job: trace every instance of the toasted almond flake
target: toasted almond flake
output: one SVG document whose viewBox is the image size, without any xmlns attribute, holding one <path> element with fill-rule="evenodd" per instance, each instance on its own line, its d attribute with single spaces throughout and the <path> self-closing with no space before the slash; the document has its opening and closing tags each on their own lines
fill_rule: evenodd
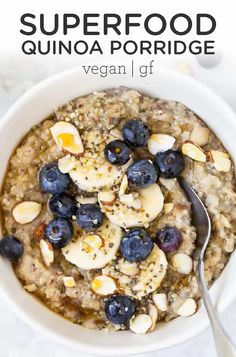
<svg viewBox="0 0 236 357">
<path fill-rule="evenodd" d="M 140 270 L 139 269 L 137 263 L 132 263 L 127 261 L 123 261 L 119 266 L 119 268 L 120 272 L 128 276 L 134 276 L 138 274 Z"/>
<path fill-rule="evenodd" d="M 174 269 L 180 273 L 188 275 L 192 270 L 193 264 L 192 259 L 189 255 L 180 252 L 173 255 L 172 260 L 172 264 Z"/>
<path fill-rule="evenodd" d="M 43 239 L 41 239 L 39 244 L 42 258 L 45 265 L 48 267 L 53 263 L 54 259 L 54 253 L 51 243 Z"/>
<path fill-rule="evenodd" d="M 184 142 L 182 146 L 182 152 L 185 156 L 186 155 L 196 161 L 202 162 L 206 162 L 207 157 L 205 153 L 200 146 L 197 145 L 189 141 L 185 142 Z"/>
<path fill-rule="evenodd" d="M 152 324 L 152 320 L 150 316 L 146 314 L 140 314 L 131 319 L 130 322 L 130 330 L 138 334 L 143 334 L 145 333 L 151 328 Z"/>
<path fill-rule="evenodd" d="M 175 191 L 176 187 L 176 183 L 177 183 L 176 179 L 165 179 L 160 177 L 159 180 L 162 185 L 168 190 L 171 191 Z"/>
<path fill-rule="evenodd" d="M 65 156 L 58 160 L 58 166 L 59 170 L 63 173 L 68 173 L 73 170 L 73 169 L 76 165 L 76 158 L 74 157 L 69 154 Z"/>
<path fill-rule="evenodd" d="M 122 180 L 121 183 L 119 191 L 119 196 L 121 196 L 125 194 L 128 187 L 128 180 L 127 175 L 124 175 Z"/>
<path fill-rule="evenodd" d="M 96 204 L 98 200 L 97 197 L 91 197 L 77 196 L 76 198 L 77 202 L 81 204 L 81 205 L 86 204 Z"/>
<path fill-rule="evenodd" d="M 83 239 L 83 243 L 84 249 L 86 252 L 90 253 L 96 250 L 101 248 L 104 244 L 103 240 L 100 235 L 94 234 L 89 234 Z"/>
<path fill-rule="evenodd" d="M 220 221 L 222 225 L 223 223 L 224 227 L 229 228 L 231 227 L 231 225 L 227 217 L 222 214 L 220 214 Z"/>
<path fill-rule="evenodd" d="M 94 278 L 91 283 L 91 288 L 96 294 L 105 296 L 108 295 L 113 294 L 116 290 L 117 292 L 117 288 L 115 280 L 111 277 L 106 275 L 101 275 Z"/>
<path fill-rule="evenodd" d="M 197 310 L 197 306 L 195 300 L 191 298 L 188 298 L 180 307 L 177 312 L 178 315 L 181 316 L 185 316 L 185 317 L 193 315 L 196 311 Z"/>
<path fill-rule="evenodd" d="M 141 200 L 139 198 L 135 198 L 133 193 L 128 193 L 130 194 L 124 194 L 120 196 L 120 202 L 127 206 L 128 207 L 135 208 L 133 209 L 139 210 L 142 206 Z"/>
<path fill-rule="evenodd" d="M 97 329 L 97 318 L 93 317 L 88 317 L 90 318 L 85 318 L 87 319 L 83 321 L 82 326 L 89 329 Z"/>
<path fill-rule="evenodd" d="M 165 134 L 152 134 L 148 140 L 148 148 L 151 154 L 155 155 L 156 153 L 166 151 L 173 148 L 175 142 L 175 138 L 169 135 Z"/>
<path fill-rule="evenodd" d="M 193 129 L 190 135 L 190 141 L 191 141 L 195 144 L 199 145 L 200 146 L 204 146 L 208 144 L 210 132 L 209 132 L 208 128 L 202 127 L 197 127 Z"/>
<path fill-rule="evenodd" d="M 31 283 L 31 284 L 26 285 L 25 284 L 24 289 L 29 292 L 33 292 L 37 290 L 37 285 L 35 283 Z"/>
<path fill-rule="evenodd" d="M 164 312 L 167 311 L 168 307 L 167 306 L 167 299 L 166 294 L 162 293 L 155 293 L 152 295 L 152 299 L 154 303 L 158 309 L 159 310 Z"/>
<path fill-rule="evenodd" d="M 13 209 L 12 214 L 16 222 L 22 224 L 26 224 L 31 222 L 40 214 L 42 206 L 40 203 L 31 201 L 24 201 L 22 202 L 17 204 Z"/>
<path fill-rule="evenodd" d="M 152 324 L 149 330 L 148 331 L 150 332 L 154 330 L 156 326 L 158 315 L 158 311 L 155 305 L 151 303 L 149 303 L 148 306 L 148 313 L 151 318 L 152 322 Z"/>
<path fill-rule="evenodd" d="M 74 155 L 81 155 L 84 151 L 84 149 L 82 141 L 79 133 L 77 128 L 72 124 L 68 122 L 62 121 L 60 121 L 56 123 L 50 128 L 50 130 L 54 140 L 59 148 L 62 150 L 66 151 Z"/>
<path fill-rule="evenodd" d="M 65 287 L 68 288 L 72 288 L 76 286 L 76 283 L 73 277 L 69 276 L 65 277 L 62 278 L 62 279 Z"/>
<path fill-rule="evenodd" d="M 231 166 L 231 161 L 229 158 L 228 154 L 217 150 L 211 150 L 210 153 L 213 163 L 214 166 L 217 171 L 227 172 L 230 170 Z"/>
<path fill-rule="evenodd" d="M 121 139 L 121 140 L 123 139 L 121 131 L 117 128 L 114 128 L 110 130 L 110 134 L 115 138 L 113 139 Z"/>
<path fill-rule="evenodd" d="M 103 205 L 112 206 L 115 201 L 116 201 L 116 197 L 115 193 L 114 193 L 110 191 L 102 191 L 100 192 L 99 193 L 99 200 Z"/>
<path fill-rule="evenodd" d="M 165 203 L 164 206 L 164 210 L 165 214 L 169 214 L 173 209 L 174 208 L 174 204 L 172 203 Z"/>
<path fill-rule="evenodd" d="M 235 246 L 234 242 L 234 238 L 233 237 L 229 238 L 227 237 L 224 242 L 224 250 L 228 253 L 230 253 L 234 251 Z"/>
</svg>

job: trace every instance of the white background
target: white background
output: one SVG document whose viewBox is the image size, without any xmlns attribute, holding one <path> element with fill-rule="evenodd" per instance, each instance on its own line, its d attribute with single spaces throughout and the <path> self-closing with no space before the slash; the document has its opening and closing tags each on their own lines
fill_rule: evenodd
<svg viewBox="0 0 236 357">
<path fill-rule="evenodd" d="M 85 12 L 96 12 L 100 13 L 109 12 L 123 13 L 136 12 L 147 14 L 154 12 L 162 13 L 167 19 L 178 12 L 183 12 L 193 16 L 198 12 L 209 12 L 217 18 L 217 30 L 213 38 L 217 41 L 217 46 L 219 57 L 205 59 L 211 67 L 207 68 L 200 65 L 196 58 L 189 56 L 172 57 L 157 59 L 158 61 L 197 78 L 218 92 L 236 109 L 236 77 L 235 60 L 236 56 L 235 43 L 236 26 L 234 5 L 235 1 L 218 2 L 209 0 L 193 2 L 193 1 L 170 0 L 156 1 L 112 1 L 105 0 L 95 1 L 87 0 L 83 2 L 77 0 L 57 1 L 52 2 L 43 0 L 35 2 L 26 0 L 16 1 L 11 0 L 0 4 L 0 115 L 3 115 L 13 102 L 26 90 L 39 81 L 56 72 L 91 60 L 96 62 L 96 57 L 94 56 L 34 57 L 23 56 L 20 49 L 23 38 L 19 33 L 20 26 L 19 17 L 26 12 L 31 12 L 36 14 L 43 13 L 47 15 L 49 27 L 54 13 L 74 12 L 80 15 Z M 72 357 L 79 356 L 78 352 L 73 352 L 46 339 L 26 326 L 14 316 L 5 303 L 0 301 L 0 324 L 1 340 L 0 357 L 26 357 L 30 356 L 61 357 L 68 356 Z M 196 357 L 200 355 L 203 357 L 215 355 L 211 334 L 209 330 L 192 340 L 168 350 L 150 354 L 153 356 L 170 357 Z M 221 318 L 232 337 L 236 340 L 235 326 L 236 322 L 235 306 L 231 306 Z M 81 28 L 71 32 L 71 39 L 81 39 Z M 132 39 L 139 40 L 143 35 L 142 29 L 133 31 Z M 122 40 L 127 40 L 126 36 L 121 36 Z M 190 38 L 195 37 L 193 32 Z M 61 33 L 57 38 L 61 38 Z"/>
</svg>

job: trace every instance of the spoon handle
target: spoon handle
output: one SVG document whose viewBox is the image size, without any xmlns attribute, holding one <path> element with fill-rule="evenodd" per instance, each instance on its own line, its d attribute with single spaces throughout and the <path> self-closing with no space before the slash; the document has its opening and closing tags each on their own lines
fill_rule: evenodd
<svg viewBox="0 0 236 357">
<path fill-rule="evenodd" d="M 218 318 L 217 314 L 213 305 L 205 282 L 204 273 L 204 262 L 200 259 L 196 264 L 195 271 L 199 287 L 204 304 L 209 317 L 213 332 L 214 336 L 217 353 L 219 357 L 236 357 L 236 350 L 231 340 L 225 331 Z"/>
</svg>

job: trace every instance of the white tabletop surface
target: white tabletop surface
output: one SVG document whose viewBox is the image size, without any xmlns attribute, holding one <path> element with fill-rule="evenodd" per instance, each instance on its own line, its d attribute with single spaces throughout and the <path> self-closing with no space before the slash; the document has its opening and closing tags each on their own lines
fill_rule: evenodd
<svg viewBox="0 0 236 357">
<path fill-rule="evenodd" d="M 1 340 L 0 357 L 65 357 L 77 357 L 82 355 L 77 352 L 59 345 L 34 331 L 17 318 L 10 310 L 5 302 L 0 301 L 0 328 Z M 43 61 L 24 59 L 9 55 L 7 56 L 0 56 L 0 115 L 3 115 L 10 106 L 20 95 L 36 83 L 54 73 L 76 64 L 76 61 L 71 60 L 65 64 L 63 61 L 56 60 Z M 205 69 L 198 64 L 196 60 L 190 60 L 190 66 L 183 63 L 169 63 L 169 65 L 194 76 L 216 90 L 220 94 L 236 109 L 236 102 L 235 98 L 236 88 L 236 72 L 235 68 L 231 67 L 228 59 L 223 59 L 220 64 L 209 69 Z M 193 339 L 175 347 L 165 350 L 141 356 L 143 357 L 157 356 L 166 357 L 214 357 L 215 353 L 213 341 L 210 329 L 208 329 L 201 334 Z M 236 322 L 236 316 L 235 301 L 221 317 L 221 319 L 227 331 L 236 343 L 236 334 L 235 330 Z"/>
</svg>

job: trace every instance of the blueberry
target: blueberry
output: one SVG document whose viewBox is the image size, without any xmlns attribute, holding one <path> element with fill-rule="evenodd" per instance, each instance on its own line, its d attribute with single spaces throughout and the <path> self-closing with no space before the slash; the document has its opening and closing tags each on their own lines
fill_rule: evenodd
<svg viewBox="0 0 236 357">
<path fill-rule="evenodd" d="M 160 176 L 164 178 L 174 178 L 178 176 L 184 169 L 184 160 L 182 155 L 181 152 L 172 150 L 168 150 L 166 151 L 157 153 L 155 158 L 154 160 L 154 164 L 156 167 L 158 171 Z"/>
<path fill-rule="evenodd" d="M 103 219 L 103 214 L 98 206 L 94 204 L 85 204 L 83 205 L 82 205 L 78 208 L 76 216 L 76 220 L 79 226 L 83 229 L 87 231 L 92 231 L 100 227 L 102 223 Z"/>
<path fill-rule="evenodd" d="M 62 248 L 66 246 L 70 241 L 72 238 L 74 233 L 72 224 L 68 220 L 64 218 L 59 217 L 54 219 L 47 225 L 47 226 L 45 230 L 45 235 L 46 237 L 52 245 L 56 248 Z"/>
<path fill-rule="evenodd" d="M 139 262 L 147 258 L 148 256 L 151 252 L 153 247 L 153 242 L 151 238 L 148 234 L 144 229 L 137 228 L 137 229 L 130 230 L 129 232 L 125 234 L 121 242 L 120 249 L 123 257 L 127 260 L 131 262 Z"/>
<path fill-rule="evenodd" d="M 39 175 L 39 181 L 40 187 L 43 192 L 47 192 L 52 194 L 56 194 L 61 193 L 67 190 L 68 187 L 70 182 L 70 178 L 68 174 L 64 174 L 59 171 L 57 163 L 50 163 L 48 164 L 47 164 L 40 170 Z"/>
<path fill-rule="evenodd" d="M 123 141 L 119 140 L 114 140 L 106 145 L 104 152 L 106 158 L 108 162 L 114 165 L 123 165 L 129 161 L 131 154 L 131 150 Z"/>
<path fill-rule="evenodd" d="M 2 238 L 0 242 L 0 254 L 5 258 L 6 258 L 11 261 L 16 261 L 23 255 L 24 249 L 22 241 L 13 236 L 6 236 Z"/>
<path fill-rule="evenodd" d="M 178 248 L 181 242 L 182 238 L 181 234 L 176 227 L 166 226 L 157 232 L 156 239 L 156 241 L 160 249 L 167 253 L 171 252 L 175 252 Z"/>
<path fill-rule="evenodd" d="M 109 321 L 113 323 L 114 324 L 124 324 L 128 322 L 131 318 L 133 315 L 135 311 L 135 304 L 133 300 L 127 296 L 123 295 L 116 295 L 112 297 L 105 301 L 105 313 Z"/>
<path fill-rule="evenodd" d="M 144 124 L 142 120 L 128 120 L 130 121 L 126 121 L 122 129 L 123 138 L 126 143 L 131 146 L 138 147 L 140 147 L 145 146 L 149 137 L 149 132 L 148 127 Z"/>
<path fill-rule="evenodd" d="M 150 160 L 138 160 L 129 166 L 127 172 L 128 180 L 131 185 L 136 188 L 143 188 L 147 187 L 152 184 L 155 183 L 158 177 L 157 172 L 153 164 Z"/>
<path fill-rule="evenodd" d="M 77 203 L 72 197 L 67 195 L 63 193 L 61 193 L 51 197 L 49 201 L 49 207 L 52 213 L 53 213 L 58 216 L 70 219 L 72 219 L 72 216 L 76 214 L 78 207 L 77 208 Z"/>
</svg>

